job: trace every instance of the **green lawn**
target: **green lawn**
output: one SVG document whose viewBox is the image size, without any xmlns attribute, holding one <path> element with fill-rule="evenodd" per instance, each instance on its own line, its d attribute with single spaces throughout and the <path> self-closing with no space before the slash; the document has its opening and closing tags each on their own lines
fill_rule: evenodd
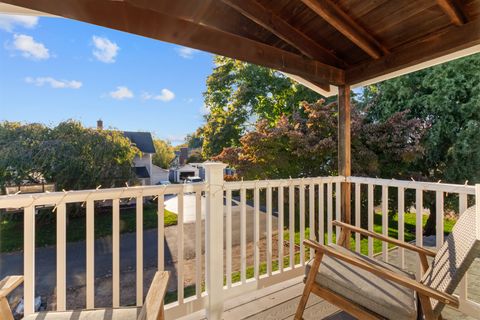
<svg viewBox="0 0 480 320">
<path fill-rule="evenodd" d="M 415 213 L 406 213 L 404 216 L 404 236 L 406 243 L 415 240 L 415 233 L 416 217 Z M 389 215 L 388 230 L 388 235 L 393 238 L 398 238 L 398 214 Z M 382 233 L 382 217 L 380 213 L 376 213 L 374 216 L 374 231 L 378 233 Z M 444 221 L 444 233 L 449 235 L 455 223 L 455 220 L 446 218 Z M 364 237 L 361 241 L 361 251 L 364 255 L 368 253 L 368 239 Z M 379 240 L 374 240 L 373 244 L 374 246 L 374 253 L 380 252 L 382 248 L 382 242 Z M 298 246 L 300 243 L 300 232 L 295 232 L 295 242 Z M 354 235 L 352 232 L 351 244 L 351 248 L 355 248 L 355 240 Z M 284 231 L 284 239 L 289 241 L 289 231 Z M 309 239 L 309 228 L 306 228 L 305 235 L 305 239 Z M 423 218 L 423 227 L 427 220 L 428 216 L 424 215 Z M 332 237 L 333 241 L 335 241 L 335 235 L 333 232 Z M 327 242 L 327 236 L 325 233 L 325 242 Z M 335 233 L 335 226 L 333 230 Z"/>
<path fill-rule="evenodd" d="M 405 241 L 409 242 L 415 239 L 415 231 L 416 217 L 414 213 L 407 213 L 404 215 L 405 225 Z M 398 215 L 389 215 L 389 237 L 398 238 Z M 381 234 L 382 228 L 381 224 L 382 218 L 381 214 L 376 213 L 374 217 L 374 231 Z M 455 220 L 449 219 L 444 219 L 444 230 L 446 234 L 450 233 L 455 223 Z M 361 239 L 361 252 L 364 254 L 368 254 L 368 239 L 366 238 Z M 382 251 L 382 242 L 378 240 L 374 240 L 374 254 Z M 241 276 L 240 272 L 234 272 L 232 275 L 232 284 L 241 280 Z M 249 266 L 246 271 L 247 279 L 254 277 L 254 270 L 253 266 Z M 259 271 L 260 275 L 266 274 L 267 270 L 266 263 L 261 263 Z M 289 266 L 289 252 L 284 252 L 285 255 L 283 261 L 285 267 Z M 272 263 L 272 270 L 274 271 L 278 270 L 278 259 L 275 259 Z M 300 232 L 295 232 L 295 243 L 300 246 Z M 352 234 L 351 243 L 351 248 L 355 248 L 355 241 L 354 234 Z M 287 242 L 289 239 L 289 233 L 286 229 L 284 232 L 284 238 Z M 295 263 L 299 263 L 300 259 L 298 251 L 295 255 Z M 309 239 L 309 229 L 306 227 L 305 235 L 305 239 Z M 305 249 L 305 254 L 307 260 L 309 257 L 309 250 Z M 423 225 L 425 225 L 428 217 L 424 215 L 423 218 Z M 335 233 L 332 236 L 332 241 L 335 241 Z M 325 242 L 327 242 L 327 237 L 325 234 Z"/>
<path fill-rule="evenodd" d="M 405 241 L 411 241 L 415 239 L 415 231 L 416 217 L 414 213 L 407 213 L 404 215 L 405 225 Z M 389 237 L 398 238 L 398 215 L 389 215 Z M 374 217 L 374 228 L 375 232 L 380 233 L 382 232 L 382 225 L 381 227 L 382 217 L 378 212 Z M 450 233 L 455 223 L 455 220 L 449 219 L 444 219 L 444 229 L 446 234 Z M 168 292 L 165 299 L 166 304 L 177 300 L 177 291 Z M 195 295 L 195 285 L 191 285 L 184 288 L 184 295 L 187 297 Z M 361 239 L 361 251 L 364 255 L 368 253 L 368 239 Z M 232 273 L 232 283 L 241 282 L 241 273 L 237 271 Z M 249 279 L 254 277 L 254 266 L 247 266 L 246 273 L 246 278 Z M 374 241 L 374 252 L 377 253 L 382 251 L 382 245 L 381 241 Z M 265 262 L 260 264 L 259 270 L 259 274 L 262 275 L 267 273 L 267 266 Z M 289 267 L 289 252 L 284 252 L 285 255 L 283 261 L 284 268 Z M 278 259 L 272 260 L 272 271 L 279 270 Z M 295 232 L 295 242 L 298 246 L 300 243 L 300 232 Z M 296 252 L 295 257 L 295 264 L 300 263 L 300 256 L 299 252 Z M 289 239 L 289 233 L 286 229 L 284 232 L 284 238 L 287 242 Z M 355 239 L 352 233 L 351 243 L 351 247 L 355 249 Z M 305 258 L 309 260 L 309 250 L 305 250 Z M 309 238 L 309 230 L 307 227 L 305 234 L 305 238 Z M 425 225 L 428 216 L 423 216 L 423 225 Z M 335 241 L 335 233 L 332 236 L 333 241 Z M 205 290 L 203 282 L 202 284 L 202 291 Z M 224 279 L 224 284 L 226 284 L 226 276 Z M 325 234 L 325 242 L 328 240 Z"/>
<path fill-rule="evenodd" d="M 23 220 L 0 220 L 0 252 L 9 252 L 22 250 L 23 246 Z M 36 243 L 37 247 L 52 245 L 56 243 L 56 228 L 55 217 L 48 223 L 42 223 L 37 226 L 36 231 Z M 70 218 L 67 227 L 67 242 L 73 242 L 85 240 L 86 228 L 85 217 L 80 218 Z M 95 213 L 95 238 L 100 238 L 112 234 L 112 213 Z M 136 215 L 134 207 L 129 209 L 121 209 L 120 216 L 120 225 L 121 233 L 135 232 L 136 224 Z M 144 229 L 151 229 L 157 227 L 157 207 L 154 205 L 145 205 L 143 221 Z M 165 216 L 164 220 L 165 226 L 177 225 L 177 215 L 165 209 Z"/>
</svg>

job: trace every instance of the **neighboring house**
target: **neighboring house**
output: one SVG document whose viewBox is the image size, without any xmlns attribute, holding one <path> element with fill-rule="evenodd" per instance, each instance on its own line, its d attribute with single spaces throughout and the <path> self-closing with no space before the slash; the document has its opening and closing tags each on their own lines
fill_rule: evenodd
<svg viewBox="0 0 480 320">
<path fill-rule="evenodd" d="M 141 156 L 139 155 L 135 156 L 133 163 L 134 167 L 133 168 L 137 178 L 141 181 L 142 185 L 153 185 L 163 181 L 168 180 L 169 175 L 168 170 L 160 168 L 152 163 L 153 156 L 156 152 L 152 136 L 150 132 L 140 132 L 124 131 L 123 135 L 131 141 L 132 145 L 135 145 L 141 152 Z M 97 130 L 103 130 L 103 120 L 97 120 Z"/>
<path fill-rule="evenodd" d="M 175 157 L 172 161 L 171 163 L 171 167 L 177 168 L 185 165 L 189 156 L 189 148 L 187 147 L 183 147 L 176 151 L 175 152 Z"/>
<path fill-rule="evenodd" d="M 150 132 L 138 132 L 124 131 L 123 135 L 127 138 L 141 151 L 141 155 L 136 155 L 133 161 L 134 165 L 134 172 L 136 173 L 137 177 L 142 183 L 142 185 L 148 185 L 152 184 L 152 175 L 153 169 L 152 158 L 156 151 L 154 145 L 152 136 Z"/>
<path fill-rule="evenodd" d="M 204 172 L 199 168 L 198 164 L 187 164 L 185 165 L 170 169 L 170 173 L 169 175 L 170 181 L 177 183 L 182 183 L 188 177 L 200 176 L 200 171 Z M 205 177 L 201 177 L 202 179 Z"/>
<path fill-rule="evenodd" d="M 162 181 L 169 181 L 169 170 L 165 169 L 162 168 L 153 164 L 152 165 L 151 184 L 154 185 L 154 184 L 158 184 Z"/>
</svg>

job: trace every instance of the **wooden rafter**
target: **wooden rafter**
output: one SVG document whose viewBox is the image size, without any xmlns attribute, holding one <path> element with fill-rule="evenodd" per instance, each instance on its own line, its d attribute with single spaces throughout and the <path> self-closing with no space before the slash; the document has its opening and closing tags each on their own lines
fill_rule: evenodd
<svg viewBox="0 0 480 320">
<path fill-rule="evenodd" d="M 23 0 L 2 0 L 8 3 L 61 16 L 95 24 L 168 42 L 174 43 L 268 67 L 300 76 L 317 83 L 340 85 L 344 83 L 344 71 L 340 69 L 252 40 L 243 37 L 189 21 L 147 8 L 136 7 L 125 2 L 101 0 L 82 0 L 62 2 L 43 0 L 33 1 Z M 148 1 L 153 4 L 158 1 L 153 2 Z"/>
<path fill-rule="evenodd" d="M 446 15 L 448 15 L 452 22 L 453 23 L 457 25 L 461 25 L 466 23 L 467 19 L 461 8 L 459 3 L 455 0 L 436 0 L 438 5 L 443 10 Z"/>
<path fill-rule="evenodd" d="M 458 27 L 453 25 L 448 29 L 436 34 L 430 35 L 413 43 L 409 43 L 398 48 L 386 57 L 379 60 L 369 61 L 346 70 L 346 83 L 353 85 L 410 67 L 450 54 L 473 47 L 480 46 L 480 18 Z"/>
<path fill-rule="evenodd" d="M 339 7 L 329 0 L 301 0 L 303 3 L 316 13 L 337 30 L 344 35 L 373 58 L 376 59 L 380 59 L 383 55 L 388 53 L 388 50 L 366 30 L 356 22 Z"/>
<path fill-rule="evenodd" d="M 340 59 L 329 50 L 320 45 L 302 32 L 292 26 L 280 17 L 254 0 L 221 0 L 226 4 L 262 27 L 274 34 L 281 39 L 297 49 L 308 57 L 314 59 L 333 65 L 342 67 L 346 65 L 345 62 Z"/>
</svg>

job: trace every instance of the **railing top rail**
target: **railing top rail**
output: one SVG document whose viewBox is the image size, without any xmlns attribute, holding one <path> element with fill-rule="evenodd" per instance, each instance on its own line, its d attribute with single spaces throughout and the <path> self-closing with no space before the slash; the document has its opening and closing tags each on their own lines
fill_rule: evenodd
<svg viewBox="0 0 480 320">
<path fill-rule="evenodd" d="M 61 203 L 67 203 L 116 199 L 121 198 L 128 198 L 140 196 L 155 196 L 161 194 L 174 194 L 182 192 L 197 192 L 206 190 L 206 182 L 201 183 L 146 186 L 141 186 L 117 188 L 81 190 L 45 193 L 21 194 L 0 196 L 0 209 L 9 208 L 18 208 L 27 207 L 33 205 L 57 205 Z M 351 177 L 337 176 L 331 176 L 327 177 L 319 177 L 271 180 L 252 180 L 246 181 L 224 182 L 223 187 L 224 190 L 232 190 L 275 187 L 283 187 L 325 183 L 349 182 L 354 183 L 369 184 L 393 187 L 402 187 L 408 189 L 419 189 L 431 191 L 439 191 L 451 193 L 475 194 L 475 186 L 471 185 L 464 185 L 413 181 L 349 176 Z"/>
<path fill-rule="evenodd" d="M 90 201 L 107 200 L 125 198 L 130 198 L 140 196 L 156 196 L 162 194 L 176 194 L 182 192 L 197 192 L 206 190 L 206 185 L 204 182 L 201 183 L 145 186 L 139 186 L 116 188 L 66 191 L 60 192 L 43 193 L 21 194 L 0 196 L 0 209 L 13 208 L 20 208 L 35 205 L 57 205 L 61 203 L 69 203 Z"/>
<path fill-rule="evenodd" d="M 427 191 L 441 191 L 451 193 L 459 193 L 474 195 L 475 193 L 475 186 L 464 184 L 466 185 L 453 184 L 424 182 L 414 181 L 389 179 L 385 179 L 362 177 L 357 177 L 351 176 L 346 178 L 346 182 L 377 185 L 393 187 L 400 187 L 408 189 L 421 189 Z"/>
<path fill-rule="evenodd" d="M 345 182 L 345 176 L 330 176 L 328 177 L 315 177 L 303 178 L 287 179 L 265 180 L 253 180 L 243 181 L 225 182 L 223 186 L 225 190 L 238 190 L 244 188 L 246 189 L 261 188 L 261 189 L 269 187 L 283 187 L 313 184 L 326 183 Z"/>
</svg>

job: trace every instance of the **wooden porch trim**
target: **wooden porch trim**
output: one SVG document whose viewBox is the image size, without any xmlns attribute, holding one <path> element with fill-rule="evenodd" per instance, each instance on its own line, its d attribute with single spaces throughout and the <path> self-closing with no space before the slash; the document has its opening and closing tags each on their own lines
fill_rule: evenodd
<svg viewBox="0 0 480 320">
<path fill-rule="evenodd" d="M 338 167 L 338 174 L 346 177 L 351 176 L 351 114 L 350 91 L 350 85 L 338 86 Z M 351 222 L 351 186 L 349 182 L 343 182 L 341 186 L 341 221 L 350 224 Z M 341 237 L 338 242 L 343 244 L 346 248 L 350 248 L 350 230 L 346 229 L 341 233 Z"/>
</svg>

